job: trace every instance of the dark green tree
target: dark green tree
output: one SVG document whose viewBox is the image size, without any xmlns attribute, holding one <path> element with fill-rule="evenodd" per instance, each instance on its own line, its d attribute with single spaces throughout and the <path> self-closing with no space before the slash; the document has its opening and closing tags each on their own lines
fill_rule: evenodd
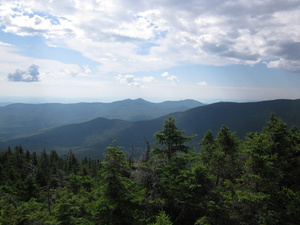
<svg viewBox="0 0 300 225">
<path fill-rule="evenodd" d="M 222 126 L 215 139 L 210 131 L 206 132 L 200 143 L 201 147 L 200 152 L 200 163 L 205 167 L 206 173 L 206 185 L 210 185 L 210 181 L 215 183 L 208 192 L 207 190 L 206 197 L 207 201 L 204 204 L 208 210 L 205 212 L 204 216 L 197 221 L 197 224 L 234 224 L 235 220 L 229 216 L 230 214 L 230 208 L 232 197 L 232 185 L 238 184 L 238 178 L 242 176 L 242 171 L 244 160 L 240 149 L 241 141 L 236 137 L 235 133 L 229 131 L 228 126 Z"/>
<path fill-rule="evenodd" d="M 175 123 L 175 119 L 172 117 L 168 117 L 168 119 L 166 120 L 162 130 L 154 134 L 154 136 L 158 142 L 154 143 L 158 146 L 153 148 L 152 153 L 163 157 L 166 158 L 167 162 L 170 162 L 174 156 L 178 153 L 182 152 L 183 153 L 188 153 L 190 149 L 185 143 L 191 141 L 191 139 L 195 136 L 184 136 L 184 131 L 180 131 L 178 127 L 177 127 Z"/>
<path fill-rule="evenodd" d="M 232 180 L 240 174 L 243 162 L 241 161 L 239 147 L 240 142 L 234 133 L 230 132 L 227 126 L 222 126 L 215 140 L 211 131 L 206 132 L 203 139 L 199 143 L 201 146 L 200 153 L 200 157 L 203 164 L 208 167 L 211 172 L 215 177 L 217 186 L 223 185 L 226 179 Z"/>
<path fill-rule="evenodd" d="M 174 224 L 193 224 L 193 218 L 187 217 L 192 205 L 189 201 L 191 199 L 189 182 L 191 178 L 192 174 L 189 172 L 191 168 L 191 162 L 195 152 L 187 145 L 187 142 L 191 141 L 194 136 L 184 136 L 184 131 L 179 130 L 173 117 L 168 117 L 163 127 L 163 130 L 157 132 L 154 136 L 157 140 L 156 144 L 157 146 L 153 148 L 152 153 L 156 155 L 150 162 L 152 170 L 153 178 L 155 178 L 153 184 L 148 191 L 150 193 L 155 193 L 156 198 L 154 200 L 156 206 L 165 211 L 170 217 Z"/>
<path fill-rule="evenodd" d="M 122 147 L 116 145 L 116 142 L 112 142 L 114 143 L 106 149 L 105 158 L 102 167 L 99 172 L 100 174 L 99 182 L 95 186 L 94 192 L 96 196 L 95 200 L 89 207 L 95 223 L 100 224 L 104 224 L 115 225 L 138 224 L 140 214 L 139 212 L 143 207 L 141 203 L 144 196 L 144 191 L 137 183 L 130 178 L 131 173 L 128 161 L 125 157 L 125 154 L 120 150 Z"/>
<path fill-rule="evenodd" d="M 245 161 L 242 176 L 236 176 L 238 183 L 226 182 L 226 186 L 230 192 L 226 192 L 226 198 L 229 210 L 228 213 L 235 219 L 236 223 L 251 224 L 299 224 L 299 219 L 295 215 L 299 214 L 300 197 L 299 186 L 299 179 L 294 176 L 299 167 L 299 152 L 297 157 L 299 138 L 295 129 L 288 131 L 287 126 L 281 119 L 272 114 L 266 126 L 262 132 L 252 133 L 248 134 L 244 150 Z M 294 186 L 298 181 L 298 189 Z"/>
<path fill-rule="evenodd" d="M 159 214 L 158 216 L 157 214 L 156 221 L 156 222 L 150 225 L 172 225 L 173 223 L 171 221 L 169 216 L 163 211 L 162 210 Z"/>
</svg>

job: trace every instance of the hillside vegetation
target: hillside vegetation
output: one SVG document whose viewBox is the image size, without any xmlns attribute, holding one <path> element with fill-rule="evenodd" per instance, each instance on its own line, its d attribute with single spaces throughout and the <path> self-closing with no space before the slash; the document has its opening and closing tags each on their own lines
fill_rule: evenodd
<svg viewBox="0 0 300 225">
<path fill-rule="evenodd" d="M 264 224 L 269 225 L 300 224 L 300 130 L 294 126 L 289 129 L 283 120 L 272 114 L 262 131 L 248 133 L 242 140 L 226 126 L 221 126 L 215 136 L 209 129 L 194 150 L 187 145 L 196 137 L 186 136 L 185 132 L 179 129 L 173 117 L 168 117 L 165 121 L 162 129 L 154 133 L 155 143 L 153 149 L 148 145 L 140 159 L 134 159 L 131 154 L 125 154 L 122 147 L 114 141 L 106 148 L 103 161 L 83 158 L 80 162 L 72 152 L 60 157 L 55 151 L 43 151 L 39 154 L 23 150 L 21 145 L 0 153 L 0 224 L 96 224 L 119 225 L 184 225 L 242 224 L 247 225 Z"/>
<path fill-rule="evenodd" d="M 130 121 L 149 120 L 174 112 L 185 111 L 195 107 L 204 105 L 203 103 L 193 100 L 169 101 L 158 103 L 149 102 L 142 99 L 128 99 L 109 103 L 90 103 L 60 104 L 55 103 L 47 104 L 10 104 L 0 108 L 0 140 L 6 140 L 22 136 L 30 135 L 51 128 L 76 123 L 86 122 L 101 117 L 109 119 L 118 119 Z"/>
<path fill-rule="evenodd" d="M 53 128 L 20 138 L 16 138 L 0 143 L 0 148 L 4 149 L 8 146 L 22 145 L 24 149 L 30 149 L 38 152 L 44 149 L 55 150 L 62 155 L 70 150 L 80 158 L 87 156 L 96 158 L 100 155 L 105 152 L 105 148 L 116 139 L 121 146 L 124 146 L 126 152 L 131 152 L 134 147 L 134 156 L 139 157 L 147 146 L 145 140 L 149 142 L 151 146 L 154 144 L 153 134 L 162 127 L 164 122 L 168 115 L 151 120 L 135 121 L 113 120 L 105 118 L 97 118 L 86 122 L 67 125 Z M 183 112 L 172 113 L 171 115 L 175 118 L 180 129 L 186 130 L 188 135 L 195 134 L 199 136 L 189 143 L 190 147 L 195 148 L 200 139 L 207 130 L 211 130 L 215 136 L 222 125 L 226 125 L 232 130 L 236 131 L 239 137 L 243 138 L 247 133 L 261 131 L 270 114 L 273 113 L 284 119 L 289 127 L 293 125 L 300 126 L 300 100 L 274 100 L 270 101 L 247 103 L 238 103 L 222 102 L 193 108 Z"/>
</svg>

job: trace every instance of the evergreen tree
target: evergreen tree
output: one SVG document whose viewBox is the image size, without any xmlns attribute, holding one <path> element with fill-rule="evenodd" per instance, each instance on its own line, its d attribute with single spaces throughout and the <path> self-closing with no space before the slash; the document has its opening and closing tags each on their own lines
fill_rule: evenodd
<svg viewBox="0 0 300 225">
<path fill-rule="evenodd" d="M 168 215 L 163 211 L 162 210 L 156 218 L 156 222 L 150 225 L 171 225 L 173 224 L 170 219 Z"/>
<path fill-rule="evenodd" d="M 79 162 L 73 152 L 61 158 L 54 150 L 48 154 L 45 150 L 38 154 L 25 150 L 20 146 L 0 152 L 0 224 L 133 224 L 175 224 L 193 225 L 198 224 L 240 224 L 245 225 L 268 224 L 300 224 L 299 216 L 300 212 L 300 130 L 295 127 L 288 129 L 284 121 L 272 114 L 268 122 L 261 132 L 254 132 L 247 135 L 244 141 L 239 140 L 227 127 L 223 125 L 215 138 L 209 130 L 200 142 L 201 148 L 199 154 L 188 147 L 187 143 L 193 137 L 187 137 L 176 127 L 174 118 L 168 117 L 162 130 L 153 135 L 157 138 L 156 145 L 152 151 L 154 155 L 150 155 L 150 143 L 147 143 L 147 151 L 138 164 L 136 160 L 128 159 L 116 142 L 107 147 L 103 162 L 86 158 Z"/>
<path fill-rule="evenodd" d="M 191 165 L 191 160 L 193 156 L 193 151 L 186 143 L 190 141 L 195 136 L 184 136 L 184 131 L 182 131 L 176 126 L 174 118 L 168 117 L 161 131 L 157 132 L 154 136 L 157 140 L 156 144 L 157 146 L 153 148 L 152 153 L 157 155 L 157 157 L 152 159 L 153 170 L 158 178 L 157 181 L 150 191 L 153 193 L 155 190 L 157 199 L 156 202 L 161 204 L 156 205 L 163 208 L 170 216 L 172 221 L 176 224 L 189 224 L 193 219 L 187 217 L 187 214 L 190 209 L 190 205 L 187 199 L 189 199 L 189 181 L 191 174 L 189 172 Z"/>
<path fill-rule="evenodd" d="M 105 153 L 105 157 L 102 168 L 100 170 L 100 180 L 94 190 L 96 199 L 90 206 L 90 211 L 94 218 L 95 223 L 100 224 L 119 225 L 134 224 L 138 224 L 139 218 L 139 212 L 142 208 L 141 202 L 144 195 L 143 189 L 134 181 L 130 179 L 130 168 L 128 162 L 125 158 L 125 154 L 121 151 L 120 152 L 121 147 L 116 145 L 115 141 L 111 146 L 107 147 L 107 153 Z"/>
<path fill-rule="evenodd" d="M 190 149 L 189 147 L 185 145 L 185 143 L 191 141 L 191 139 L 195 136 L 184 136 L 184 131 L 180 131 L 178 127 L 177 127 L 175 123 L 175 119 L 172 117 L 168 117 L 168 119 L 166 120 L 162 130 L 154 134 L 154 136 L 157 140 L 156 145 L 159 145 L 152 150 L 153 154 L 158 154 L 156 155 L 162 156 L 166 158 L 167 162 L 170 162 L 173 156 L 174 157 L 177 153 L 181 152 L 184 153 L 188 153 Z"/>
</svg>

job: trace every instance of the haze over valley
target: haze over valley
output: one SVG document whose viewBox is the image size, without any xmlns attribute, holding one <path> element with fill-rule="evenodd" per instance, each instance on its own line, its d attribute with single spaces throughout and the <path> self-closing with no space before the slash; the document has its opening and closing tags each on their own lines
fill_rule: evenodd
<svg viewBox="0 0 300 225">
<path fill-rule="evenodd" d="M 224 124 L 242 139 L 247 133 L 261 131 L 272 112 L 282 118 L 290 126 L 300 126 L 300 100 L 277 100 L 257 102 L 238 103 L 230 102 L 222 102 L 210 104 L 204 104 L 194 100 L 168 101 L 160 103 L 154 103 L 139 99 L 132 100 L 128 99 L 110 103 L 88 103 L 66 104 L 11 104 L 0 108 L 0 126 L 1 138 L 0 147 L 4 149 L 9 146 L 13 147 L 19 145 L 32 151 L 55 150 L 61 155 L 71 150 L 78 156 L 101 157 L 107 147 L 115 140 L 120 145 L 124 147 L 124 151 L 130 152 L 134 148 L 136 157 L 140 157 L 145 150 L 147 141 L 153 146 L 155 141 L 153 137 L 154 133 L 161 129 L 168 116 L 173 116 L 179 128 L 186 131 L 187 135 L 198 135 L 192 143 L 193 148 L 199 149 L 198 143 L 206 131 L 212 130 L 215 135 Z"/>
</svg>

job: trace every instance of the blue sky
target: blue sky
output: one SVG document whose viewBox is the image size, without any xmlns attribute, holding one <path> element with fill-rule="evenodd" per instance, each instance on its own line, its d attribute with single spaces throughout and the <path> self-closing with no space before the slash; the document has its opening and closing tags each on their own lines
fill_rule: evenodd
<svg viewBox="0 0 300 225">
<path fill-rule="evenodd" d="M 243 0 L 212 1 L 200 0 L 171 1 L 145 0 L 136 1 L 130 0 L 59 0 L 33 0 L 23 1 L 13 0 L 0 2 L 0 102 L 14 101 L 25 102 L 63 102 L 94 101 L 107 102 L 129 98 L 143 98 L 150 101 L 159 102 L 168 100 L 194 99 L 207 103 L 219 101 L 257 101 L 282 98 L 287 99 L 296 99 L 300 97 L 300 2 L 296 0 L 249 1 Z"/>
</svg>

